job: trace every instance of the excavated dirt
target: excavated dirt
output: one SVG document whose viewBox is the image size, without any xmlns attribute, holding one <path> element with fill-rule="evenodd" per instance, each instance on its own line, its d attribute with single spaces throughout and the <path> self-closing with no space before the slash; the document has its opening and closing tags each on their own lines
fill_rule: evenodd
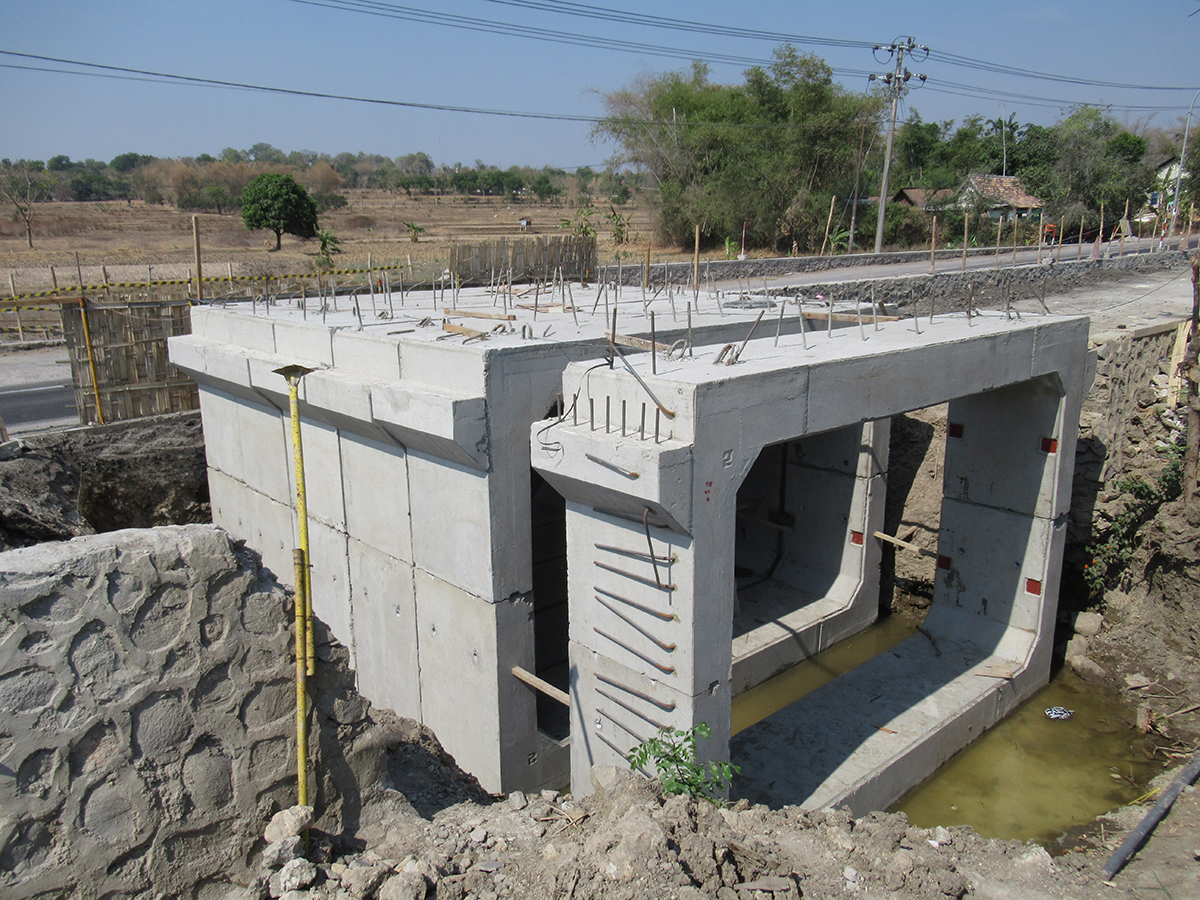
<svg viewBox="0 0 1200 900">
<path fill-rule="evenodd" d="M 198 411 L 94 427 L 36 435 L 9 442 L 0 456 L 0 550 L 93 533 L 170 524 L 191 524 L 211 521 L 202 426 Z"/>
</svg>

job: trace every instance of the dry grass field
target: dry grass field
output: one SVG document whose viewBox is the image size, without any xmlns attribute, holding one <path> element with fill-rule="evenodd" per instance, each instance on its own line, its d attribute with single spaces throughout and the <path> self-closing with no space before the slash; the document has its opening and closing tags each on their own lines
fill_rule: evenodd
<svg viewBox="0 0 1200 900">
<path fill-rule="evenodd" d="M 18 292 L 49 290 L 56 275 L 59 289 L 78 284 L 77 253 L 85 282 L 145 281 L 152 265 L 154 280 L 187 278 L 193 265 L 192 213 L 169 206 L 151 206 L 138 201 L 81 202 L 41 204 L 34 222 L 34 250 L 27 248 L 22 226 L 7 210 L 0 217 L 0 300 L 9 292 L 10 274 Z M 561 234 L 560 221 L 573 217 L 578 207 L 571 203 L 552 205 L 507 203 L 500 198 L 407 197 L 380 191 L 348 190 L 348 207 L 320 215 L 320 227 L 337 235 L 343 252 L 333 261 L 342 268 L 389 264 L 411 263 L 416 274 L 439 268 L 448 260 L 449 244 L 535 234 Z M 274 235 L 265 231 L 248 232 L 238 213 L 199 213 L 204 274 L 223 275 L 231 268 L 236 275 L 307 273 L 316 269 L 317 241 L 304 241 L 285 234 L 281 251 L 273 251 Z M 629 217 L 629 244 L 615 246 L 602 209 L 592 219 L 598 230 L 600 263 L 614 263 L 618 252 L 643 261 L 653 230 L 650 211 L 635 198 L 619 211 Z M 653 247 L 651 261 L 691 259 L 691 248 Z M 414 244 L 406 226 L 409 221 L 425 229 Z M 532 227 L 522 230 L 520 219 L 532 219 Z M 715 251 L 704 258 L 723 256 Z"/>
</svg>

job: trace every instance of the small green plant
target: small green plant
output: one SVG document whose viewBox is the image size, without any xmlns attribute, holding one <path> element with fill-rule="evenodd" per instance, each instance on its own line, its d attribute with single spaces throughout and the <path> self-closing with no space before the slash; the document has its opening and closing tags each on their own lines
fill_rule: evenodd
<svg viewBox="0 0 1200 900">
<path fill-rule="evenodd" d="M 598 231 L 590 218 L 598 212 L 593 206 L 587 205 L 579 208 L 573 218 L 565 218 L 560 221 L 559 228 L 570 231 L 573 235 L 583 238 L 594 237 Z"/>
<path fill-rule="evenodd" d="M 622 245 L 628 242 L 631 215 L 618 212 L 610 203 L 610 211 L 604 214 L 611 228 L 612 238 L 614 245 Z"/>
<path fill-rule="evenodd" d="M 740 774 L 742 768 L 727 762 L 715 763 L 711 762 L 697 763 L 696 744 L 698 738 L 711 737 L 711 728 L 705 723 L 699 723 L 686 730 L 663 728 L 653 737 L 633 748 L 628 757 L 632 770 L 642 769 L 652 761 L 665 793 L 670 794 L 685 794 L 695 799 L 705 799 L 715 803 L 722 802 L 721 797 L 731 782 L 734 774 Z"/>
<path fill-rule="evenodd" d="M 340 239 L 328 230 L 321 230 L 316 233 L 319 244 L 317 260 L 318 265 L 327 268 L 332 266 L 332 256 L 341 253 Z"/>
<path fill-rule="evenodd" d="M 739 246 L 736 240 L 726 237 L 724 241 L 725 247 L 725 257 L 728 261 L 736 258 L 739 252 Z"/>
<path fill-rule="evenodd" d="M 403 222 L 404 227 L 408 230 L 411 242 L 415 243 L 419 242 L 419 235 L 426 233 L 426 229 L 422 226 L 414 222 L 408 221 Z"/>
<path fill-rule="evenodd" d="M 1091 595 L 1097 597 L 1122 574 L 1133 556 L 1136 547 L 1135 540 L 1140 527 L 1151 518 L 1163 504 L 1177 498 L 1182 493 L 1182 461 L 1180 447 L 1171 447 L 1167 464 L 1153 485 L 1140 477 L 1118 483 L 1117 488 L 1127 496 L 1123 509 L 1116 515 L 1104 539 L 1088 547 L 1090 561 L 1084 565 L 1083 577 Z"/>
</svg>

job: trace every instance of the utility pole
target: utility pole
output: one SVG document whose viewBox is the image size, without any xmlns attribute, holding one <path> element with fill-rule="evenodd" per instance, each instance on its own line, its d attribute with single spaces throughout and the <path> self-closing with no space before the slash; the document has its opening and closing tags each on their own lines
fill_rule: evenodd
<svg viewBox="0 0 1200 900">
<path fill-rule="evenodd" d="M 1188 138 L 1190 131 L 1190 120 L 1197 101 L 1200 97 L 1199 90 L 1192 100 L 1184 126 L 1183 142 L 1174 188 L 1174 206 L 1169 224 L 1168 237 L 1168 250 L 1170 240 L 1174 235 L 1176 222 L 1179 210 L 1179 200 L 1183 170 L 1186 160 Z"/>
<path fill-rule="evenodd" d="M 899 37 L 888 46 L 875 46 L 873 52 L 886 51 L 889 57 L 895 56 L 896 61 L 895 70 L 882 76 L 870 75 L 868 81 L 882 80 L 891 96 L 890 124 L 887 136 L 874 253 L 881 253 L 883 237 L 891 160 L 893 151 L 898 102 L 907 89 L 907 82 L 915 76 L 902 65 L 906 54 L 912 57 L 916 54 L 922 54 L 921 61 L 928 57 L 929 47 L 918 45 L 913 37 Z M 921 74 L 916 76 L 923 85 L 926 79 L 925 75 Z"/>
</svg>

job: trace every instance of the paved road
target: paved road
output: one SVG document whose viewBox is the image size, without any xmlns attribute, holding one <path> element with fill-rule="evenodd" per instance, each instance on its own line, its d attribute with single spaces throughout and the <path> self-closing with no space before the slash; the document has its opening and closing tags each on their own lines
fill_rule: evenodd
<svg viewBox="0 0 1200 900">
<path fill-rule="evenodd" d="M 62 346 L 0 353 L 0 411 L 10 435 L 14 437 L 42 430 L 79 425 L 75 410 L 70 368 L 66 363 L 67 351 Z"/>
<path fill-rule="evenodd" d="M 47 427 L 52 424 L 61 424 L 64 419 L 76 425 L 74 390 L 70 383 L 51 383 L 30 384 L 23 387 L 0 389 L 0 412 L 10 433 L 21 433 L 34 430 L 33 426 Z"/>
</svg>

